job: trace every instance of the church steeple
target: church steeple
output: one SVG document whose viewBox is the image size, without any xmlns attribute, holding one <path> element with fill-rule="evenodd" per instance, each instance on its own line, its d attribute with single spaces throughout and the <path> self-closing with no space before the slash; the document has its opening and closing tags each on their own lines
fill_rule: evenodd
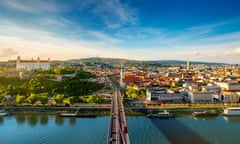
<svg viewBox="0 0 240 144">
<path fill-rule="evenodd" d="M 125 73 L 123 67 L 124 66 L 121 66 L 120 77 L 120 86 L 121 88 L 125 88 L 125 82 L 124 84 L 123 80 L 125 77 Z"/>
<path fill-rule="evenodd" d="M 124 79 L 125 76 L 123 67 L 121 65 L 121 69 L 120 76 L 121 80 Z"/>
</svg>

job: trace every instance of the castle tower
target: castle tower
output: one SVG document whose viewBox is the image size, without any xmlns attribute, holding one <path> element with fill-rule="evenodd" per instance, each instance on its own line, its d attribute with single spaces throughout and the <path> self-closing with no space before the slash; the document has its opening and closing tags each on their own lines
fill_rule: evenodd
<svg viewBox="0 0 240 144">
<path fill-rule="evenodd" d="M 21 60 L 20 56 L 18 56 L 16 62 L 16 69 L 17 69 L 21 68 L 20 64 L 20 60 Z"/>
</svg>

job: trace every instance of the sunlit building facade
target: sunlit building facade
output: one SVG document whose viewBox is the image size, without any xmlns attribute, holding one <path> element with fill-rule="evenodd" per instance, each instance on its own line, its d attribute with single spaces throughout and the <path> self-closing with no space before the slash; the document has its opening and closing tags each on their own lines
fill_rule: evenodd
<svg viewBox="0 0 240 144">
<path fill-rule="evenodd" d="M 16 62 L 16 69 L 19 70 L 27 70 L 40 69 L 46 70 L 50 69 L 50 61 L 49 57 L 47 60 L 40 60 L 39 56 L 37 59 L 25 60 L 23 60 L 19 57 L 21 56 L 18 56 Z"/>
</svg>

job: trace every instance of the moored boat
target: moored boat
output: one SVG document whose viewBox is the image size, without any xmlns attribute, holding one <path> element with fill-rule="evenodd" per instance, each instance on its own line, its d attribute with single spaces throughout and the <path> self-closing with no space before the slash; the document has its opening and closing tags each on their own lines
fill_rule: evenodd
<svg viewBox="0 0 240 144">
<path fill-rule="evenodd" d="M 84 113 L 80 114 L 76 113 L 58 113 L 58 116 L 65 117 L 96 117 L 96 115 L 94 114 Z"/>
<path fill-rule="evenodd" d="M 5 112 L 0 112 L 0 116 L 9 116 L 10 114 L 11 113 Z"/>
<path fill-rule="evenodd" d="M 74 113 L 58 113 L 58 116 L 65 117 L 96 117 L 96 114 L 86 113 L 78 113 L 79 109 Z"/>
<path fill-rule="evenodd" d="M 223 115 L 226 116 L 240 116 L 240 107 L 228 107 L 230 108 L 225 108 L 223 112 Z"/>
<path fill-rule="evenodd" d="M 175 114 L 171 113 L 166 110 L 163 111 L 158 113 L 153 113 L 147 114 L 147 117 L 150 118 L 174 118 L 175 116 Z"/>
<path fill-rule="evenodd" d="M 194 111 L 192 114 L 192 116 L 197 117 L 211 117 L 218 116 L 218 113 L 214 110 L 200 110 L 198 111 Z"/>
</svg>

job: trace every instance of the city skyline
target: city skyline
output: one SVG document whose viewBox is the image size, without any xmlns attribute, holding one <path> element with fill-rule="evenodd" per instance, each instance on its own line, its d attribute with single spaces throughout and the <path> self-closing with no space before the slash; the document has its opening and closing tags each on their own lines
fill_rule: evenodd
<svg viewBox="0 0 240 144">
<path fill-rule="evenodd" d="M 61 60 L 99 56 L 111 58 L 122 58 L 140 60 L 184 60 L 214 62 L 221 62 L 233 64 L 239 64 L 240 56 L 240 9 L 238 8 L 240 1 L 236 0 L 200 0 L 195 1 L 189 0 L 171 0 L 173 1 L 163 0 L 151 2 L 144 0 L 104 0 L 100 1 L 96 0 L 80 0 L 62 1 L 52 0 L 48 1 L 16 0 L 0 1 L 0 60 L 16 59 L 18 55 L 27 59 L 33 57 L 40 57 L 44 59 L 48 58 Z"/>
</svg>

